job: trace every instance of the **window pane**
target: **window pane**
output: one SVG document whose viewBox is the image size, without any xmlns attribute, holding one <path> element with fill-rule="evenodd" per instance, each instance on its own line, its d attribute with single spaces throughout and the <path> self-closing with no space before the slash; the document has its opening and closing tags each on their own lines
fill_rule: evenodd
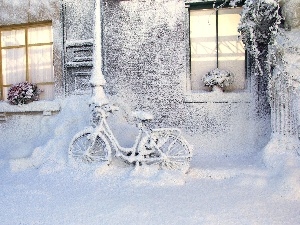
<svg viewBox="0 0 300 225">
<path fill-rule="evenodd" d="M 2 47 L 13 46 L 25 45 L 25 30 L 11 30 L 9 31 L 1 31 L 1 41 Z"/>
<path fill-rule="evenodd" d="M 239 34 L 237 30 L 238 25 L 240 21 L 240 16 L 241 8 L 229 9 L 224 8 L 219 10 L 218 23 L 219 45 L 219 68 L 229 70 L 234 73 L 235 77 L 234 83 L 231 87 L 232 90 L 240 89 L 244 89 L 245 83 L 245 53 L 242 41 L 237 39 Z"/>
<path fill-rule="evenodd" d="M 53 38 L 52 33 L 52 26 L 42 26 L 44 27 L 29 28 L 28 31 L 28 44 L 46 43 L 48 43 L 52 42 Z"/>
<path fill-rule="evenodd" d="M 53 48 L 52 44 L 53 40 L 52 30 L 52 26 L 45 25 L 34 27 L 30 24 L 27 28 L 13 27 L 9 31 L 5 30 L 1 31 L 1 48 L 0 50 L 2 54 L 2 81 L 3 85 L 10 85 L 26 81 L 27 78 L 29 82 L 38 83 L 38 85 L 42 85 L 44 91 L 41 95 L 41 99 L 54 99 L 54 79 L 53 56 Z M 9 87 L 1 87 L 3 94 L 0 99 L 6 100 Z M 25 41 L 26 31 L 28 37 Z"/>
<path fill-rule="evenodd" d="M 2 52 L 2 64 L 3 84 L 5 85 L 14 84 L 25 81 L 26 77 L 26 63 L 25 48 L 17 48 L 15 49 L 3 49 Z"/>
<path fill-rule="evenodd" d="M 31 82 L 35 83 L 48 82 L 53 82 L 54 78 L 53 67 L 53 63 L 52 45 L 47 45 L 45 46 L 35 46 L 29 47 L 28 51 L 29 61 L 29 74 L 31 78 Z"/>
<path fill-rule="evenodd" d="M 43 91 L 39 94 L 39 99 L 42 100 L 53 100 L 54 98 L 54 85 L 38 85 L 38 88 Z"/>
<path fill-rule="evenodd" d="M 216 15 L 214 10 L 190 10 L 190 31 L 191 65 L 191 86 L 192 90 L 206 89 L 202 80 L 201 80 L 204 74 L 213 69 L 217 67 L 217 60 L 216 37 Z"/>
<path fill-rule="evenodd" d="M 9 87 L 3 87 L 3 98 L 1 99 L 6 100 L 7 100 L 8 96 Z"/>
</svg>

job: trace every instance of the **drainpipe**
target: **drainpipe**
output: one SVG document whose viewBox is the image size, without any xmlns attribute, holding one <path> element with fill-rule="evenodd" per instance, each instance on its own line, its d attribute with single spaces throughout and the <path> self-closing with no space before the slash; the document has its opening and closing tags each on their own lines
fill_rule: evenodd
<svg viewBox="0 0 300 225">
<path fill-rule="evenodd" d="M 91 102 L 89 102 L 95 106 L 100 106 L 104 105 L 108 103 L 108 100 L 105 94 L 103 86 L 104 86 L 106 82 L 103 74 L 102 61 L 102 31 L 101 10 L 101 0 L 96 0 L 95 3 L 94 25 L 94 36 L 93 57 L 93 68 L 90 80 L 90 82 L 92 89 L 92 95 Z"/>
</svg>

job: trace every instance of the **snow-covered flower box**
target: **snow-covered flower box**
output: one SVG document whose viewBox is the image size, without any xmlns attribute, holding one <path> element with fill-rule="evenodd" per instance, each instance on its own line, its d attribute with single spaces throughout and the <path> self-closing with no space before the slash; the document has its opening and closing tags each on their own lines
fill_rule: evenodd
<svg viewBox="0 0 300 225">
<path fill-rule="evenodd" d="M 214 69 L 205 74 L 204 78 L 203 76 L 203 81 L 205 85 L 205 86 L 214 87 L 212 88 L 217 87 L 222 89 L 225 87 L 227 87 L 232 84 L 234 80 L 234 76 L 233 75 L 230 71 L 226 70 L 220 70 L 219 68 L 215 68 L 217 69 Z"/>
<path fill-rule="evenodd" d="M 57 101 L 49 101 L 41 100 L 39 101 L 35 101 L 29 104 L 18 105 L 14 105 L 7 103 L 9 102 L 0 101 L 0 122 L 6 121 L 8 117 L 8 116 L 12 116 L 14 114 L 23 114 L 32 115 L 32 113 L 36 114 L 37 113 L 42 113 L 42 115 L 46 116 L 50 116 L 54 114 L 59 112 L 61 109 L 60 103 Z"/>
<path fill-rule="evenodd" d="M 11 86 L 8 92 L 8 99 L 9 103 L 15 105 L 19 105 L 26 104 L 33 101 L 37 101 L 39 97 L 41 90 L 38 89 L 36 84 L 34 84 L 26 81 Z"/>
</svg>

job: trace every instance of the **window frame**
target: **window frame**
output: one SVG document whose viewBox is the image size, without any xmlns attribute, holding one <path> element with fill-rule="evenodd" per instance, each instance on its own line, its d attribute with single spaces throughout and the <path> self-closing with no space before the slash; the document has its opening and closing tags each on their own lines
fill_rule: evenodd
<svg viewBox="0 0 300 225">
<path fill-rule="evenodd" d="M 221 0 L 211 1 L 212 0 L 206 1 L 193 0 L 191 1 L 185 1 L 185 21 L 186 27 L 185 31 L 186 43 L 186 70 L 186 77 L 185 90 L 187 102 L 195 102 L 197 98 L 196 95 L 199 96 L 199 94 L 208 94 L 210 93 L 202 90 L 192 90 L 191 77 L 191 54 L 190 23 L 190 10 L 205 9 L 211 9 L 220 7 L 221 8 L 234 8 L 228 3 L 230 2 L 225 2 Z M 249 66 L 248 53 L 245 49 L 245 86 L 243 90 L 239 90 L 234 93 L 236 100 L 236 93 L 249 92 L 250 90 L 250 85 L 248 77 L 249 71 Z M 216 17 L 216 46 L 218 46 L 218 17 Z M 236 4 L 236 7 L 242 7 L 245 1 L 244 0 Z M 219 63 L 218 54 L 219 49 L 217 48 L 217 67 Z M 230 92 L 226 93 L 224 91 L 224 96 L 228 96 L 233 93 Z M 200 97 L 200 102 L 204 101 L 202 97 Z M 218 14 L 218 10 L 216 13 Z"/>
<path fill-rule="evenodd" d="M 26 66 L 25 71 L 26 69 L 25 81 L 29 81 L 30 83 L 29 64 L 29 47 L 48 46 L 52 46 L 53 49 L 53 38 L 51 42 L 45 42 L 41 43 L 29 44 L 28 37 L 28 29 L 33 28 L 41 27 L 50 26 L 52 27 L 52 34 L 53 36 L 53 25 L 52 21 L 48 20 L 46 21 L 31 23 L 18 24 L 6 25 L 0 26 L 0 97 L 0 101 L 4 101 L 4 88 L 10 87 L 10 86 L 14 84 L 4 84 L 3 81 L 2 59 L 2 50 L 4 49 L 8 49 L 25 48 L 25 60 Z M 25 32 L 25 44 L 23 45 L 9 46 L 2 47 L 2 31 L 10 31 L 13 30 L 24 30 Z M 55 86 L 55 80 L 51 81 L 53 82 L 41 82 L 35 83 L 38 85 L 51 85 Z M 54 59 L 53 50 L 52 52 L 52 64 L 54 70 Z"/>
</svg>

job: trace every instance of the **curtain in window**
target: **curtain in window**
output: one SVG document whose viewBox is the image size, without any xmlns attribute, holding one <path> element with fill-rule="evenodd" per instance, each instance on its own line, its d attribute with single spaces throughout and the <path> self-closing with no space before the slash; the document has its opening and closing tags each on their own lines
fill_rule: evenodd
<svg viewBox="0 0 300 225">
<path fill-rule="evenodd" d="M 45 43 L 49 43 L 52 42 L 53 38 L 52 33 L 52 26 L 44 26 L 42 27 L 29 28 L 28 31 L 28 43 L 31 44 Z"/>
<path fill-rule="evenodd" d="M 26 57 L 25 46 L 25 30 L 13 30 L 9 31 L 2 31 L 1 36 L 1 41 L 2 47 L 9 47 L 2 50 L 2 65 L 3 85 L 8 85 L 24 81 L 26 78 L 26 60 L 25 55 Z"/>
<path fill-rule="evenodd" d="M 52 83 L 54 80 L 53 66 L 52 64 L 53 60 L 52 55 L 53 50 L 52 49 L 52 45 L 48 45 L 44 46 L 35 46 L 29 47 L 28 51 L 29 65 L 29 72 L 31 80 L 31 82 L 36 83 L 48 83 L 48 85 L 44 84 L 39 85 L 43 92 L 41 95 L 44 99 L 52 99 L 53 97 L 51 93 L 53 89 L 49 83 Z"/>
<path fill-rule="evenodd" d="M 40 95 L 40 99 L 53 99 L 54 91 L 53 84 L 54 80 L 53 61 L 53 47 L 51 43 L 53 38 L 52 33 L 52 26 L 44 26 L 42 27 L 28 28 L 28 60 L 29 71 L 31 82 L 40 84 L 37 86 L 43 91 Z"/>
<path fill-rule="evenodd" d="M 9 85 L 18 83 L 23 81 L 26 80 L 26 63 L 25 52 L 25 48 L 17 48 L 13 49 L 3 49 L 2 52 L 2 69 L 3 85 Z M 4 87 L 3 90 L 3 94 L 7 99 L 7 94 L 9 87 Z"/>
<path fill-rule="evenodd" d="M 6 85 L 14 84 L 20 82 L 24 81 L 26 78 L 26 63 L 25 52 L 25 48 L 17 48 L 13 49 L 3 49 L 2 52 L 2 63 L 3 73 L 2 71 L 3 79 L 3 84 Z"/>
<path fill-rule="evenodd" d="M 191 81 L 191 86 L 192 90 L 199 89 L 200 86 L 204 88 L 204 84 L 202 80 L 203 75 L 209 71 L 216 68 L 217 64 L 216 34 L 216 14 L 211 10 L 190 10 L 190 27 L 191 61 L 191 74 L 192 72 Z"/>
<path fill-rule="evenodd" d="M 21 29 L 20 28 L 13 30 L 5 31 L 1 31 L 2 64 L 2 68 L 3 86 L 14 84 L 28 80 L 30 82 L 37 83 L 39 88 L 43 90 L 40 96 L 40 99 L 54 99 L 54 80 L 53 61 L 52 26 L 40 26 L 36 27 L 32 27 Z M 6 99 L 9 87 L 3 87 L 3 93 L 4 99 Z M 27 29 L 27 44 L 26 41 L 26 31 Z"/>
<path fill-rule="evenodd" d="M 1 47 L 18 46 L 25 45 L 25 31 L 23 28 L 22 30 L 18 30 L 2 31 L 1 34 Z"/>
</svg>

